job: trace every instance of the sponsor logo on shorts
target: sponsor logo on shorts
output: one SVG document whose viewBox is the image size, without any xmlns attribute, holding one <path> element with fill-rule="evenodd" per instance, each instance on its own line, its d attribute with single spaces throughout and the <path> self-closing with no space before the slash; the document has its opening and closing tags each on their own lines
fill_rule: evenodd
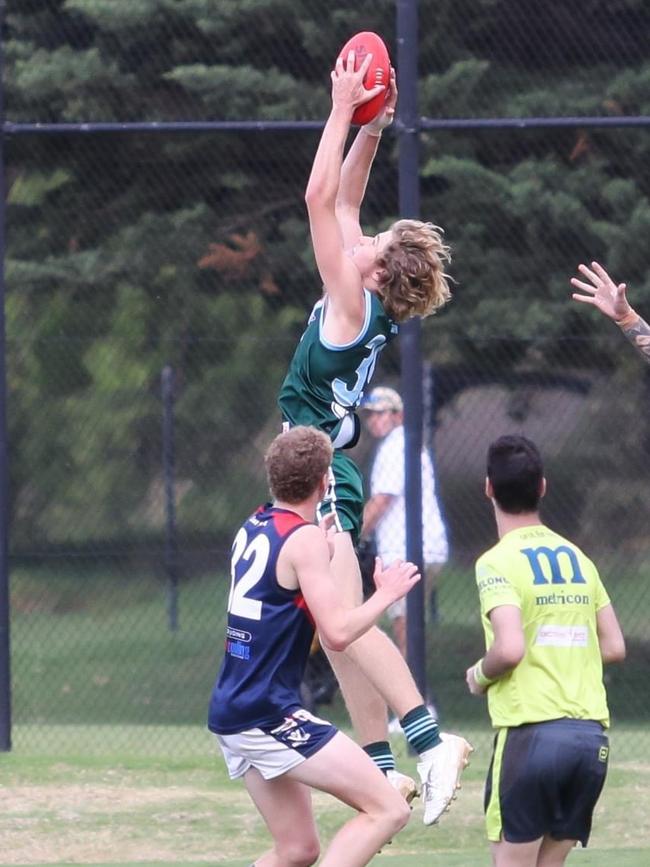
<svg viewBox="0 0 650 867">
<path fill-rule="evenodd" d="M 271 730 L 270 734 L 277 735 L 281 735 L 289 731 L 294 728 L 298 725 L 297 721 L 291 717 L 286 717 L 281 725 Z"/>
<path fill-rule="evenodd" d="M 281 725 L 271 730 L 271 734 L 279 738 L 284 741 L 288 741 L 295 745 L 303 744 L 310 740 L 311 735 L 303 729 L 299 727 L 299 721 L 293 716 L 286 717 Z"/>
<path fill-rule="evenodd" d="M 310 722 L 319 725 L 330 726 L 330 721 L 318 717 L 304 709 L 299 709 L 292 714 L 293 717 L 304 722 Z"/>
<path fill-rule="evenodd" d="M 598 760 L 601 762 L 606 763 L 608 759 L 609 750 L 609 746 L 600 746 L 598 753 Z"/>
<path fill-rule="evenodd" d="M 329 726 L 328 722 L 313 715 L 309 712 L 303 709 L 298 709 L 289 716 L 285 717 L 283 723 L 270 731 L 270 734 L 285 742 L 289 742 L 295 746 L 305 745 L 311 738 L 312 734 L 304 729 L 304 724 L 308 724 Z"/>
<path fill-rule="evenodd" d="M 286 739 L 295 744 L 303 744 L 307 742 L 311 739 L 311 734 L 308 733 L 301 729 L 296 729 L 296 730 L 287 734 Z"/>
</svg>

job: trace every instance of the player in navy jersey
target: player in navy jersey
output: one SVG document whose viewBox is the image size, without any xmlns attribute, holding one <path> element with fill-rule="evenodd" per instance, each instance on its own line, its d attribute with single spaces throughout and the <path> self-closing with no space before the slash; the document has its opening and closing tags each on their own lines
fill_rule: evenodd
<svg viewBox="0 0 650 867">
<path fill-rule="evenodd" d="M 385 569 L 378 559 L 375 571 L 376 592 L 362 606 L 344 607 L 331 573 L 332 540 L 315 522 L 317 505 L 325 493 L 333 450 L 329 437 L 312 427 L 297 426 L 275 438 L 264 456 L 273 503 L 258 509 L 237 532 L 232 551 L 232 572 L 224 660 L 211 697 L 208 726 L 216 735 L 232 779 L 242 778 L 273 837 L 273 848 L 255 861 L 255 867 L 309 867 L 319 858 L 319 843 L 310 801 L 310 787 L 328 792 L 358 811 L 335 835 L 320 863 L 321 867 L 363 867 L 409 820 L 408 804 L 356 742 L 301 707 L 300 687 L 315 628 L 326 646 L 340 651 L 364 634 L 393 602 L 403 597 L 420 578 L 416 565 L 397 561 Z"/>
<path fill-rule="evenodd" d="M 295 352 L 278 397 L 284 425 L 311 425 L 327 433 L 335 447 L 328 490 L 320 512 L 333 512 L 337 528 L 333 568 L 343 602 L 351 607 L 362 600 L 362 582 L 355 546 L 360 536 L 365 498 L 360 470 L 343 449 L 354 445 L 360 424 L 355 412 L 372 377 L 380 351 L 397 335 L 398 325 L 415 316 L 428 316 L 449 300 L 450 292 L 445 269 L 450 253 L 437 226 L 417 220 L 400 220 L 373 237 L 362 234 L 359 212 L 383 128 L 392 122 L 397 99 L 395 72 L 377 88 L 366 90 L 363 81 L 370 59 L 368 55 L 355 72 L 353 51 L 345 60 L 339 57 L 332 75 L 332 107 L 315 156 L 305 195 L 314 255 L 323 286 L 323 296 L 316 305 Z M 388 738 L 388 706 L 395 712 L 411 749 L 420 756 L 417 768 L 422 784 L 423 820 L 426 825 L 435 824 L 454 798 L 462 770 L 467 764 L 471 746 L 458 735 L 442 735 L 398 648 L 380 628 L 373 628 L 343 653 L 328 651 L 359 742 L 408 800 L 418 791 L 414 780 L 397 771 Z M 385 107 L 376 119 L 361 128 L 343 159 L 354 108 L 382 89 L 388 85 Z"/>
</svg>

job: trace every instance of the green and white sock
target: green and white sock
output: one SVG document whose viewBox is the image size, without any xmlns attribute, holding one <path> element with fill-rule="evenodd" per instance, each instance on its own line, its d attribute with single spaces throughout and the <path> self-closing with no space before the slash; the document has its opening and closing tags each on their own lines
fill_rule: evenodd
<svg viewBox="0 0 650 867">
<path fill-rule="evenodd" d="M 412 749 L 419 754 L 435 747 L 441 742 L 438 723 L 424 704 L 411 710 L 399 721 L 407 740 Z"/>
<path fill-rule="evenodd" d="M 384 774 L 391 770 L 395 770 L 395 760 L 390 745 L 388 741 L 376 742 L 368 744 L 363 747 L 364 750 Z"/>
</svg>

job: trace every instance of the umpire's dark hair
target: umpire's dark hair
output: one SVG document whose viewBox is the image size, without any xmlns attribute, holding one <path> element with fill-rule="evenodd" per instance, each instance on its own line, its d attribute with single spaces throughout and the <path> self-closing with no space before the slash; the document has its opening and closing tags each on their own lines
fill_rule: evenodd
<svg viewBox="0 0 650 867">
<path fill-rule="evenodd" d="M 543 475 L 543 465 L 541 456 L 535 443 L 521 435 L 505 435 L 497 439 L 489 446 L 487 458 L 487 476 L 492 486 L 494 497 L 499 507 L 506 513 L 517 514 L 537 511 L 540 499 Z"/>
</svg>

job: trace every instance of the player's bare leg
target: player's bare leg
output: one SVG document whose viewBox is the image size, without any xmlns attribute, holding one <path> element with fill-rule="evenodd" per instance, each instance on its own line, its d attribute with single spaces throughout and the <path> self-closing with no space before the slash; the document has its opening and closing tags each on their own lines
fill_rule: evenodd
<svg viewBox="0 0 650 867">
<path fill-rule="evenodd" d="M 346 652 L 338 652 L 325 650 L 336 676 L 357 737 L 362 744 L 387 740 L 387 706 L 384 700 L 352 657 L 348 656 Z"/>
<path fill-rule="evenodd" d="M 336 675 L 357 736 L 364 747 L 368 747 L 369 754 L 374 747 L 380 755 L 384 752 L 384 761 L 388 760 L 391 766 L 385 770 L 390 783 L 402 796 L 409 803 L 418 795 L 418 788 L 413 778 L 394 769 L 394 762 L 388 741 L 386 713 L 386 704 L 360 668 L 344 653 L 329 652 L 328 656 Z M 372 755 L 379 767 L 383 767 L 384 762 Z M 385 750 L 380 749 L 383 743 Z"/>
<path fill-rule="evenodd" d="M 319 842 L 311 805 L 311 793 L 309 787 L 285 774 L 273 780 L 266 781 L 257 770 L 251 769 L 244 775 L 244 781 L 252 799 L 263 818 L 274 840 L 274 845 L 271 850 L 255 860 L 254 867 L 308 867 L 317 861 L 319 854 Z"/>
<path fill-rule="evenodd" d="M 368 680 L 367 676 L 348 651 L 338 652 L 328 650 L 327 654 L 336 675 L 356 734 L 362 744 L 385 740 L 388 738 L 387 723 L 387 705 L 380 693 Z M 332 575 L 337 582 L 340 596 L 343 602 L 351 607 L 361 604 L 363 600 L 362 581 L 358 561 L 349 534 L 340 532 L 334 538 L 335 552 L 332 561 Z"/>
<path fill-rule="evenodd" d="M 393 639 L 403 658 L 406 658 L 407 654 L 407 644 L 406 617 L 403 615 L 399 615 L 391 618 L 391 626 Z"/>
<path fill-rule="evenodd" d="M 385 633 L 375 626 L 340 654 L 331 654 L 335 658 L 344 656 L 355 664 L 375 689 L 383 703 L 384 712 L 381 716 L 381 734 L 387 738 L 387 703 L 400 718 L 410 710 L 423 702 L 422 698 L 408 667 L 397 647 Z M 338 581 L 341 598 L 352 607 L 362 602 L 362 582 L 358 561 L 349 533 L 339 533 L 334 536 L 334 555 L 332 559 L 332 572 Z M 348 690 L 343 682 L 341 688 L 350 697 L 345 699 L 356 731 L 363 740 L 375 740 L 378 732 L 375 724 L 371 733 L 364 728 L 371 723 L 363 712 L 364 699 L 357 691 Z M 349 676 L 349 665 L 342 672 L 344 679 Z M 360 712 L 356 711 L 360 704 Z"/>
<path fill-rule="evenodd" d="M 528 843 L 510 843 L 504 840 L 491 843 L 491 850 L 493 867 L 537 867 L 537 860 L 543 838 L 541 837 L 536 840 Z"/>
<path fill-rule="evenodd" d="M 424 808 L 423 822 L 428 825 L 436 823 L 455 797 L 460 784 L 460 775 L 468 763 L 472 747 L 465 739 L 455 735 L 439 736 L 437 723 L 427 709 L 406 662 L 397 647 L 383 631 L 374 626 L 344 651 L 345 662 L 340 662 L 333 653 L 332 660 L 356 733 L 362 744 L 375 744 L 377 740 L 388 744 L 386 703 L 397 714 L 408 742 L 420 756 L 418 771 L 421 779 Z M 358 604 L 361 598 L 361 579 L 357 558 L 348 532 L 334 535 L 333 573 L 341 584 L 341 595 L 349 605 Z M 384 704 L 380 718 L 367 694 L 363 683 L 372 685 Z M 411 778 L 399 779 L 395 780 L 400 785 Z"/>
<path fill-rule="evenodd" d="M 293 779 L 327 792 L 358 811 L 357 815 L 345 824 L 334 836 L 318 867 L 363 867 L 370 862 L 381 848 L 407 824 L 410 814 L 408 805 L 358 745 L 339 731 L 330 742 L 309 759 L 286 774 Z M 276 809 L 286 809 L 286 805 L 281 802 Z"/>
<path fill-rule="evenodd" d="M 536 863 L 536 867 L 563 867 L 568 856 L 571 851 L 577 844 L 578 840 L 555 840 L 549 836 L 545 836 L 541 845 Z"/>
<path fill-rule="evenodd" d="M 346 651 L 340 652 L 328 651 L 328 656 L 335 672 L 355 731 L 362 744 L 388 739 L 387 722 L 387 706 L 385 698 L 381 694 L 381 684 L 376 685 L 369 681 L 368 673 L 359 664 L 353 649 L 358 642 L 354 642 Z M 361 575 L 357 558 L 349 534 L 345 533 L 337 533 L 334 538 L 335 551 L 332 561 L 332 575 L 337 582 L 341 599 L 346 605 L 353 607 L 361 604 L 363 600 Z"/>
<path fill-rule="evenodd" d="M 380 754 L 384 751 L 384 758 L 373 756 L 380 767 L 384 768 L 386 760 L 393 767 L 394 762 L 388 741 L 388 717 L 387 705 L 378 688 L 372 683 L 363 667 L 359 664 L 352 649 L 356 642 L 343 652 L 326 651 L 338 681 L 357 737 L 362 745 L 377 748 Z M 357 558 L 348 533 L 339 533 L 334 537 L 335 547 L 333 575 L 338 578 L 341 597 L 350 607 L 362 603 L 362 582 Z M 392 767 L 386 768 L 387 778 L 409 804 L 417 794 L 417 786 L 412 778 L 397 771 Z M 371 631 L 383 635 L 375 626 Z M 385 751 L 380 747 L 383 743 Z M 391 642 L 394 650 L 399 653 Z M 419 695 L 415 689 L 415 696 Z"/>
<path fill-rule="evenodd" d="M 494 867 L 563 867 L 570 851 L 576 844 L 576 840 L 554 840 L 549 835 L 528 843 L 510 843 L 504 840 L 491 844 L 492 860 Z"/>
<path fill-rule="evenodd" d="M 424 704 L 424 700 L 416 686 L 407 663 L 397 647 L 387 634 L 377 627 L 374 627 L 348 647 L 344 653 L 356 664 L 400 720 L 414 707 Z"/>
</svg>

